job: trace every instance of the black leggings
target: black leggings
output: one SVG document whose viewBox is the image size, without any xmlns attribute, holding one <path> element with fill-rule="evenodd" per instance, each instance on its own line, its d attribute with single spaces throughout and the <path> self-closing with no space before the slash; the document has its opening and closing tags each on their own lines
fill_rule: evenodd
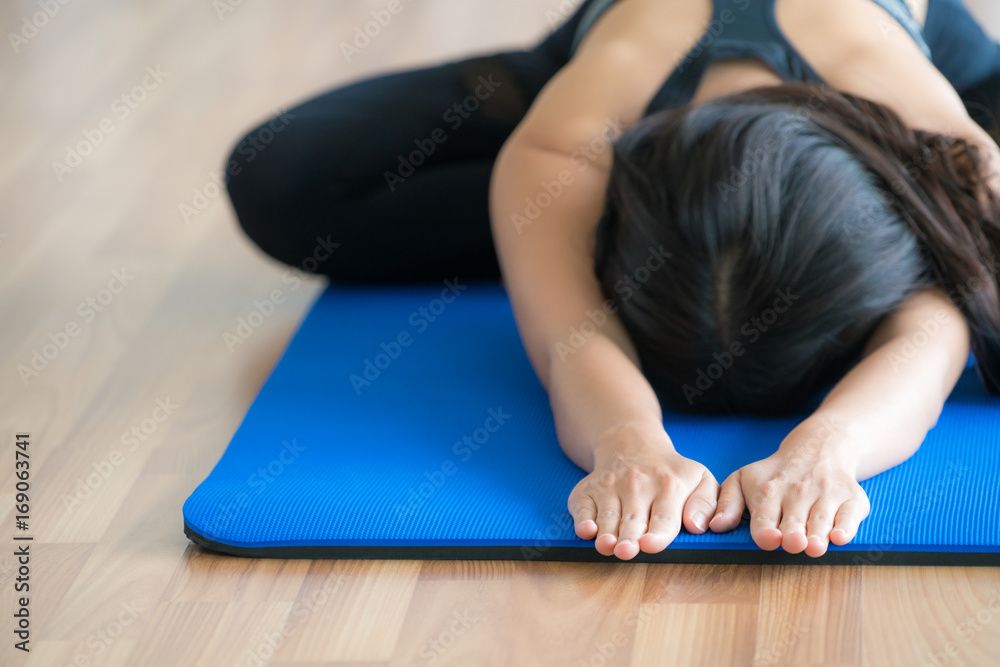
<svg viewBox="0 0 1000 667">
<path fill-rule="evenodd" d="M 424 68 L 391 71 L 372 78 L 354 81 L 300 104 L 260 125 L 237 143 L 225 167 L 227 189 L 242 229 L 264 252 L 285 263 L 341 281 L 432 281 L 457 277 L 464 280 L 497 280 L 500 274 L 489 223 L 488 188 L 495 157 L 549 79 L 569 61 L 571 40 L 583 12 L 594 0 L 586 0 L 563 23 L 532 48 L 480 54 Z M 1000 91 L 991 90 L 994 115 Z M 983 89 L 968 91 L 982 102 Z"/>
<path fill-rule="evenodd" d="M 263 251 L 282 262 L 344 281 L 429 281 L 457 277 L 468 280 L 497 280 L 500 275 L 489 223 L 488 188 L 495 157 L 545 84 L 568 62 L 571 40 L 584 8 L 593 1 L 587 0 L 566 21 L 533 48 L 483 54 L 419 69 L 399 70 L 352 82 L 307 101 L 257 128 L 238 143 L 227 164 L 226 184 L 241 227 Z"/>
</svg>

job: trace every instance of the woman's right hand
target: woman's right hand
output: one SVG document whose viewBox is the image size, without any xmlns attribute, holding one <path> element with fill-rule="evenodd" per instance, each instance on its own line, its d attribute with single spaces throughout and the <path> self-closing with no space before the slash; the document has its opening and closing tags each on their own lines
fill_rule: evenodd
<svg viewBox="0 0 1000 667">
<path fill-rule="evenodd" d="M 689 532 L 697 534 L 706 532 L 708 519 L 716 510 L 720 484 L 705 466 L 676 452 L 668 435 L 660 425 L 627 425 L 604 434 L 594 453 L 594 470 L 581 480 L 570 494 L 567 505 L 575 523 L 576 534 L 582 539 L 595 539 L 595 548 L 603 555 L 614 555 L 623 560 L 630 560 L 641 550 L 650 554 L 662 551 L 679 533 L 682 521 Z"/>
</svg>

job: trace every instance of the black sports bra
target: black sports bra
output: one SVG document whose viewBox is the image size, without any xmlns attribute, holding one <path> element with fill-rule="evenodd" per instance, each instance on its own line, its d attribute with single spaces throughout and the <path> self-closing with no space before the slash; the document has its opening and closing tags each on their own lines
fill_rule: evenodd
<svg viewBox="0 0 1000 667">
<path fill-rule="evenodd" d="M 713 14 L 708 28 L 682 59 L 647 107 L 644 115 L 660 109 L 686 104 L 693 98 L 703 74 L 711 63 L 718 60 L 754 58 L 763 61 L 785 80 L 823 83 L 822 79 L 809 65 L 785 37 L 775 19 L 774 6 L 775 0 L 713 0 Z M 922 31 L 903 0 L 871 0 L 890 14 L 911 36 L 929 59 L 931 54 Z M 616 0 L 594 0 L 584 11 L 569 50 L 572 55 L 585 35 L 603 14 Z"/>
</svg>

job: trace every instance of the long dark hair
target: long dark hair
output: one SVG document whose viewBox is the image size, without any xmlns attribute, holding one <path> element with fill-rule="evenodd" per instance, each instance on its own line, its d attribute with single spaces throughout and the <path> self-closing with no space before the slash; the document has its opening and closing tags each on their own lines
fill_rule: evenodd
<svg viewBox="0 0 1000 667">
<path fill-rule="evenodd" d="M 939 284 L 962 311 L 969 323 L 979 379 L 990 394 L 1000 395 L 1000 303 L 997 255 L 1000 250 L 1000 201 L 985 183 L 985 156 L 963 139 L 909 129 L 896 113 L 881 104 L 814 84 L 792 83 L 754 89 L 700 104 L 655 112 L 639 120 L 615 140 L 605 208 L 595 233 L 595 271 L 605 296 L 613 301 L 640 355 L 643 371 L 661 399 L 684 412 L 784 415 L 796 413 L 852 367 L 876 327 L 914 291 Z"/>
</svg>

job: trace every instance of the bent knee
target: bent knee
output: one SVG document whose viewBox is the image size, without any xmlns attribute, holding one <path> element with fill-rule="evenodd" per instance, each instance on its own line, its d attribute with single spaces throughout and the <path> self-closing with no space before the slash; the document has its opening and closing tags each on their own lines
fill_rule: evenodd
<svg viewBox="0 0 1000 667">
<path fill-rule="evenodd" d="M 269 129 L 266 122 L 240 138 L 231 149 L 225 164 L 225 183 L 228 193 L 241 224 L 255 217 L 254 213 L 270 207 L 281 186 L 280 172 L 275 157 L 280 147 L 274 145 L 276 136 L 273 131 L 263 132 Z M 270 140 L 263 144 L 264 136 Z"/>
<path fill-rule="evenodd" d="M 296 238 L 305 232 L 304 223 L 313 217 L 314 210 L 320 208 L 329 212 L 331 203 L 325 196 L 320 202 L 320 194 L 313 185 L 318 175 L 311 173 L 309 146 L 303 137 L 303 129 L 278 123 L 280 115 L 262 123 L 242 137 L 232 146 L 225 164 L 225 186 L 239 225 L 247 237 L 269 255 L 288 264 L 295 265 L 302 261 L 301 251 L 302 239 Z"/>
</svg>

